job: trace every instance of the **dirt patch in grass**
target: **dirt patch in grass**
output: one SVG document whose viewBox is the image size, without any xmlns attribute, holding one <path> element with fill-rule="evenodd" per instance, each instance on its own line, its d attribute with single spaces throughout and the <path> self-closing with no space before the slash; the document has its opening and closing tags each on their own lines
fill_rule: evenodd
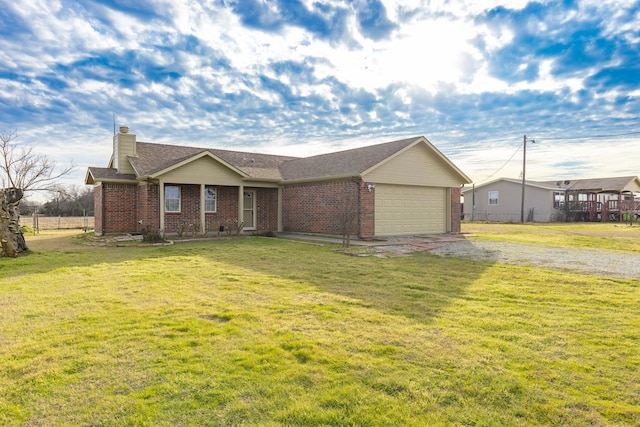
<svg viewBox="0 0 640 427">
<path fill-rule="evenodd" d="M 79 245 L 83 244 L 88 238 L 89 240 L 94 233 L 84 233 L 78 230 L 46 230 L 35 233 L 29 233 L 25 234 L 25 240 L 30 250 L 37 251 L 56 251 L 77 250 Z"/>
</svg>

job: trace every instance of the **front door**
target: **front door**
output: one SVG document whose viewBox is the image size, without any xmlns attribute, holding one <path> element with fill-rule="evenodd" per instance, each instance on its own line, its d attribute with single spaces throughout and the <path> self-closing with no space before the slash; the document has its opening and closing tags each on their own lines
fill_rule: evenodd
<svg viewBox="0 0 640 427">
<path fill-rule="evenodd" d="M 256 209 L 255 194 L 255 190 L 245 190 L 243 197 L 243 214 L 244 230 L 256 230 Z"/>
</svg>

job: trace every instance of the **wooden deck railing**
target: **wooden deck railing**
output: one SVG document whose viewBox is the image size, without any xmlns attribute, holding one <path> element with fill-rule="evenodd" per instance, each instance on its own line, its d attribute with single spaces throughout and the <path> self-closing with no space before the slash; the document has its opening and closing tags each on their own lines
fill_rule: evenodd
<svg viewBox="0 0 640 427">
<path fill-rule="evenodd" d="M 568 201 L 565 206 L 565 211 L 568 215 L 568 218 L 572 218 L 579 221 L 600 221 L 604 222 L 611 221 L 621 221 L 626 220 L 640 214 L 640 201 L 634 200 L 624 200 L 620 201 L 611 199 L 605 202 L 591 201 Z"/>
</svg>

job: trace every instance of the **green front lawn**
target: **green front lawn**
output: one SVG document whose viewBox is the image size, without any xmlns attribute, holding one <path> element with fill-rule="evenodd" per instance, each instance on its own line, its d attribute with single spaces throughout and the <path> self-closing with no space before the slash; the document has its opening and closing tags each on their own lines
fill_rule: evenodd
<svg viewBox="0 0 640 427">
<path fill-rule="evenodd" d="M 614 250 L 640 252 L 640 226 L 637 222 L 632 225 L 621 223 L 593 223 L 584 222 L 580 223 L 537 223 L 515 224 L 483 223 L 463 223 L 462 228 L 463 233 L 468 233 L 483 238 L 557 246 L 587 247 Z"/>
<path fill-rule="evenodd" d="M 33 253 L 19 259 L 0 259 L 0 425 L 129 425 L 133 426 L 228 425 L 502 425 L 640 425 L 640 282 L 436 257 L 425 252 L 397 258 L 357 257 L 340 254 L 334 246 L 256 237 L 148 247 L 106 247 L 81 245 L 83 239 L 65 234 L 26 236 Z"/>
</svg>

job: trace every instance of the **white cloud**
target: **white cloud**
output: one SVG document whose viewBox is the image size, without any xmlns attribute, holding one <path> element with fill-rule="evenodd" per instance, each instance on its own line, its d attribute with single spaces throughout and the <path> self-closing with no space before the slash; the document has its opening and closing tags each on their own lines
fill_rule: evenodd
<svg viewBox="0 0 640 427">
<path fill-rule="evenodd" d="M 637 157 L 629 156 L 629 145 L 634 143 L 632 139 L 626 139 L 558 140 L 539 138 L 536 144 L 527 144 L 526 178 L 532 180 L 576 179 L 615 176 L 638 175 L 636 163 Z M 521 177 L 523 162 L 522 151 L 523 143 L 522 138 L 514 137 L 511 141 L 496 142 L 488 141 L 476 146 L 472 149 L 458 151 L 455 157 L 455 164 L 466 172 L 477 185 L 502 177 L 517 179 Z M 608 169 L 607 165 L 616 165 L 615 169 Z"/>
<path fill-rule="evenodd" d="M 476 18 L 497 5 L 521 12 L 529 1 L 421 0 L 385 0 L 388 18 L 399 25 L 385 39 L 373 40 L 362 35 L 355 13 L 358 3 L 342 0 L 329 3 L 351 10 L 342 40 L 322 37 L 293 24 L 271 32 L 246 27 L 232 10 L 219 1 L 175 0 L 153 1 L 156 17 L 147 18 L 111 9 L 101 2 L 63 2 L 56 0 L 24 0 L 4 5 L 24 19 L 24 31 L 34 42 L 17 44 L 11 37 L 0 38 L 0 61 L 6 74 L 17 73 L 19 78 L 0 79 L 0 104 L 21 111 L 21 130 L 30 141 L 53 141 L 46 147 L 73 147 L 63 151 L 80 154 L 83 164 L 104 165 L 111 152 L 109 116 L 114 108 L 120 124 L 129 125 L 145 141 L 221 146 L 282 154 L 309 155 L 391 140 L 409 132 L 424 134 L 474 179 L 494 172 L 520 144 L 516 135 L 512 146 L 504 141 L 489 141 L 483 147 L 467 142 L 473 133 L 505 135 L 520 128 L 542 129 L 550 134 L 565 129 L 588 133 L 590 129 L 633 125 L 640 91 L 617 89 L 593 91 L 586 83 L 604 67 L 626 66 L 622 54 L 612 54 L 611 61 L 600 58 L 559 78 L 553 71 L 561 64 L 560 55 L 537 55 L 538 46 L 518 45 L 524 54 L 515 56 L 514 70 L 527 78 L 498 77 L 493 66 L 512 43 L 522 43 L 523 29 L 512 24 L 508 10 L 487 24 Z M 584 22 L 600 22 L 606 37 L 629 43 L 623 48 L 632 49 L 638 43 L 636 1 L 584 0 L 567 9 L 557 2 L 541 2 L 554 10 L 543 21 L 532 15 L 525 29 L 551 42 L 570 44 L 575 28 L 584 28 Z M 551 144 L 531 150 L 531 178 L 556 179 L 559 170 L 548 159 L 576 159 L 594 170 L 630 170 L 640 162 L 635 152 L 626 153 L 630 141 L 614 142 L 597 141 L 587 144 Z M 282 82 L 298 97 L 319 97 L 323 106 L 317 109 L 306 100 L 283 105 L 281 95 L 261 82 L 263 75 Z M 320 85 L 300 75 L 273 72 L 272 64 L 285 61 L 300 62 L 313 69 Z M 522 167 L 517 154 L 500 175 L 517 177 Z M 180 79 L 152 78 L 144 73 L 158 70 L 180 72 Z M 525 106 L 518 105 L 529 92 L 545 101 Z M 90 57 L 98 57 L 97 63 L 62 67 Z M 48 81 L 59 76 L 68 86 L 59 89 Z M 309 10 L 321 13 L 314 0 L 303 0 Z M 190 36 L 197 39 L 189 50 L 181 47 Z M 372 94 L 385 93 L 370 110 Z M 368 91 L 360 105 L 353 97 Z M 49 124 L 31 123 L 31 115 Z M 624 97 L 632 101 L 628 106 L 619 104 Z M 119 79 L 128 79 L 134 83 L 119 84 Z M 128 61 L 134 53 L 139 61 Z M 346 114 L 340 107 L 352 107 Z M 537 66 L 538 75 L 529 72 Z"/>
</svg>

